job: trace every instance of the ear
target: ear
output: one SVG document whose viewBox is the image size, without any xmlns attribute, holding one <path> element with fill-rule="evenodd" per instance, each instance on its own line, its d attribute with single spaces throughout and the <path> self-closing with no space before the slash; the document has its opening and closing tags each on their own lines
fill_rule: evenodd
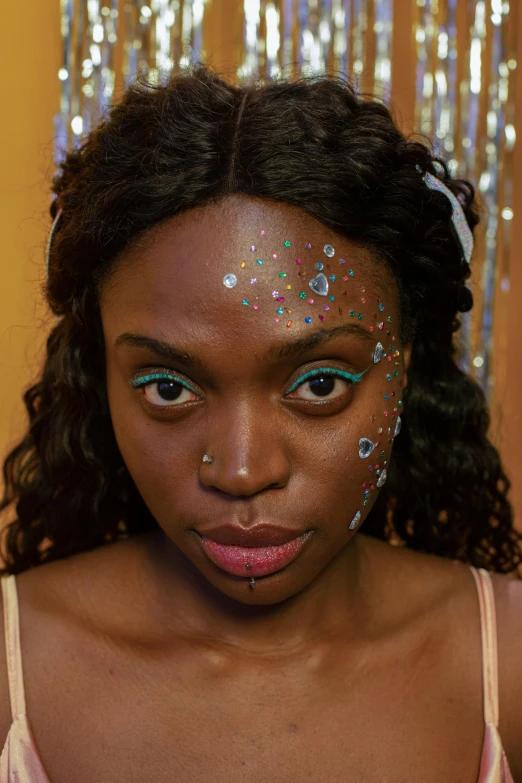
<svg viewBox="0 0 522 783">
<path fill-rule="evenodd" d="M 410 343 L 403 346 L 403 357 L 405 372 L 403 388 L 406 388 L 408 382 L 408 378 L 407 371 L 410 363 L 412 350 L 412 344 Z"/>
</svg>

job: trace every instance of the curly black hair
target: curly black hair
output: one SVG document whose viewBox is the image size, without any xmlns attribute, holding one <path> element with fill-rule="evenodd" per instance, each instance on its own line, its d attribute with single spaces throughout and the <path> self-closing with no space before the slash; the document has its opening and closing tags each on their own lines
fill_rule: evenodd
<svg viewBox="0 0 522 783">
<path fill-rule="evenodd" d="M 467 284 L 469 265 L 463 262 L 451 223 L 452 208 L 445 194 L 428 189 L 421 176 L 427 171 L 442 180 L 459 199 L 471 230 L 478 224 L 480 212 L 471 182 L 452 178 L 448 167 L 423 137 L 406 138 L 397 127 L 390 109 L 380 100 L 357 92 L 346 77 L 327 75 L 231 84 L 207 66 L 196 64 L 156 86 L 140 76 L 78 148 L 68 152 L 53 182 L 52 217 L 63 211 L 52 247 L 45 297 L 57 319 L 48 336 L 41 377 L 22 396 L 29 416 L 28 431 L 2 463 L 5 488 L 0 511 L 15 502 L 16 518 L 2 528 L 5 566 L 0 573 L 15 573 L 159 527 L 126 469 L 114 435 L 106 392 L 105 353 L 98 294 L 122 252 L 153 227 L 182 211 L 238 193 L 295 205 L 338 233 L 368 248 L 396 277 L 400 299 L 400 339 L 413 343 L 400 437 L 396 440 L 388 480 L 364 524 L 364 533 L 383 540 L 504 573 L 516 571 L 522 562 L 522 536 L 514 528 L 508 494 L 510 486 L 496 449 L 488 439 L 489 415 L 483 390 L 459 368 L 454 336 L 460 325 L 458 313 L 471 310 L 473 299 Z"/>
</svg>

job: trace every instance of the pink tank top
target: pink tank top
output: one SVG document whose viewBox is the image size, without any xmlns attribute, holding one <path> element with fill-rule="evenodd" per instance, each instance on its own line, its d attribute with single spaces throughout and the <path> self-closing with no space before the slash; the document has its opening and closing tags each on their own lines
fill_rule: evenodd
<svg viewBox="0 0 522 783">
<path fill-rule="evenodd" d="M 0 783 L 51 783 L 45 771 L 39 756 L 26 712 L 21 655 L 17 590 L 14 575 L 6 575 L 0 579 L 2 586 L 7 663 L 11 709 L 13 720 L 0 757 Z M 478 783 L 514 783 L 497 728 L 499 719 L 497 659 L 497 640 L 494 595 L 490 575 L 485 569 L 470 567 L 475 579 L 479 598 L 482 641 L 484 711 L 485 729 Z"/>
</svg>

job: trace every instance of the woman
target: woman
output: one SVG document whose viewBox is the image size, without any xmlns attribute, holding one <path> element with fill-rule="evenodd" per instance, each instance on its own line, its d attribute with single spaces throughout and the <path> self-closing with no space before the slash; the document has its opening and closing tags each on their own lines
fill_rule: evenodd
<svg viewBox="0 0 522 783">
<path fill-rule="evenodd" d="M 2 781 L 271 781 L 521 781 L 522 777 L 522 593 L 515 573 L 522 560 L 498 453 L 487 439 L 488 413 L 480 387 L 457 367 L 452 337 L 473 300 L 466 284 L 476 211 L 472 185 L 453 179 L 424 143 L 405 139 L 380 101 L 364 100 L 342 79 L 320 78 L 236 88 L 200 65 L 160 86 L 135 85 L 77 151 L 69 152 L 55 183 L 46 299 L 58 320 L 50 333 L 42 376 L 24 395 L 30 421 L 27 435 L 5 460 L 6 491 L 2 508 L 15 501 L 16 517 L 6 528 L 3 588 L 7 654 L 3 653 Z M 495 686 L 497 632 L 499 643 L 499 718 Z"/>
</svg>

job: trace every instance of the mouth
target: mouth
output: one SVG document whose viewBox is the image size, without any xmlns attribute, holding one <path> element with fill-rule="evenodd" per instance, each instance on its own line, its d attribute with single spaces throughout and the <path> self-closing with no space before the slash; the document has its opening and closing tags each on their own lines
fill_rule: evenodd
<svg viewBox="0 0 522 783">
<path fill-rule="evenodd" d="M 232 575 L 249 578 L 260 577 L 275 573 L 293 562 L 298 556 L 313 532 L 312 530 L 284 542 L 260 546 L 247 546 L 220 542 L 207 535 L 198 534 L 198 540 L 206 556 L 218 567 Z M 283 536 L 287 538 L 292 531 L 286 531 L 282 533 L 274 533 L 274 536 Z M 266 530 L 264 535 L 266 539 Z"/>
</svg>

